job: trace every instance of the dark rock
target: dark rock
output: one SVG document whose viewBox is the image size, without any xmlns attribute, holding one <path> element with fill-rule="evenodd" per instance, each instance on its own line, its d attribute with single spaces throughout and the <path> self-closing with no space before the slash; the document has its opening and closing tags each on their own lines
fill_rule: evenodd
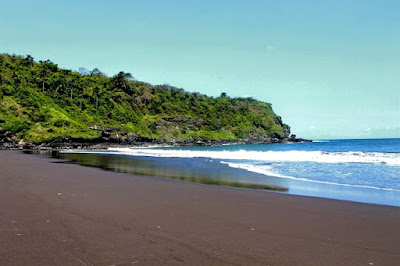
<svg viewBox="0 0 400 266">
<path fill-rule="evenodd" d="M 277 133 L 273 133 L 271 137 L 271 139 L 276 139 L 280 140 L 285 138 L 286 137 L 282 134 Z"/>
<path fill-rule="evenodd" d="M 2 118 L 0 118 L 0 123 L 5 123 L 6 121 Z"/>
<path fill-rule="evenodd" d="M 107 131 L 102 131 L 101 134 L 101 136 L 107 138 L 111 137 L 111 133 Z"/>
<path fill-rule="evenodd" d="M 101 127 L 97 125 L 93 125 L 95 126 L 90 126 L 89 129 L 94 130 L 101 130 Z"/>
<path fill-rule="evenodd" d="M 137 141 L 138 140 L 138 136 L 135 134 L 129 133 L 126 138 L 126 142 L 131 143 L 133 143 Z"/>
<path fill-rule="evenodd" d="M 110 139 L 110 140 L 114 142 L 118 142 L 118 143 L 122 141 L 121 135 L 119 134 L 111 134 Z"/>
<path fill-rule="evenodd" d="M 290 126 L 289 126 L 285 124 L 284 125 L 283 123 L 282 128 L 284 132 L 285 136 L 289 136 L 290 134 L 290 130 L 291 132 Z"/>
<path fill-rule="evenodd" d="M 312 142 L 312 140 L 305 139 L 301 138 L 297 138 L 295 134 L 292 134 L 288 139 L 289 142 L 296 142 L 294 143 L 303 142 Z"/>
<path fill-rule="evenodd" d="M 26 143 L 23 145 L 23 149 L 32 149 L 33 146 L 32 143 Z"/>
<path fill-rule="evenodd" d="M 280 143 L 280 139 L 275 137 L 272 137 L 271 139 L 271 143 Z"/>
<path fill-rule="evenodd" d="M 113 128 L 109 128 L 105 127 L 101 130 L 104 132 L 106 132 L 110 133 L 117 130 L 118 129 Z"/>
</svg>

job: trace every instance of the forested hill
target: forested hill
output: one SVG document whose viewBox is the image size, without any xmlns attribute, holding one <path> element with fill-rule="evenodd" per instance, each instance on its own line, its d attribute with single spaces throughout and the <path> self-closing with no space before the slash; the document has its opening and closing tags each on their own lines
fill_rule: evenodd
<svg viewBox="0 0 400 266">
<path fill-rule="evenodd" d="M 45 143 L 70 140 L 79 141 L 120 143 L 127 144 L 141 142 L 166 143 L 180 143 L 184 144 L 232 141 L 257 143 L 286 142 L 290 132 L 289 126 L 283 124 L 281 118 L 274 113 L 269 103 L 261 102 L 251 98 L 231 98 L 222 93 L 220 97 L 215 98 L 197 93 L 192 93 L 167 85 L 153 85 L 135 80 L 131 74 L 123 72 L 109 78 L 96 68 L 90 71 L 81 68 L 79 72 L 59 68 L 58 65 L 48 60 L 35 62 L 33 57 L 0 54 L 0 142 L 20 142 Z"/>
</svg>

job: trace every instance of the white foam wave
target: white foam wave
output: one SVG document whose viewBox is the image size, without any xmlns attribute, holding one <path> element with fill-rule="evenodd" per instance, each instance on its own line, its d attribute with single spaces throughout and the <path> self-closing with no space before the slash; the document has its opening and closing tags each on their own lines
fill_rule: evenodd
<svg viewBox="0 0 400 266">
<path fill-rule="evenodd" d="M 65 151 L 63 152 L 85 153 L 119 154 L 137 156 L 188 158 L 206 158 L 228 160 L 251 160 L 260 161 L 283 162 L 306 162 L 329 163 L 383 163 L 391 165 L 400 165 L 400 153 L 357 152 L 334 152 L 312 151 L 248 151 L 244 150 L 234 151 L 216 151 L 172 149 L 126 148 L 110 148 L 105 151 L 93 151 L 75 150 Z"/>
<path fill-rule="evenodd" d="M 248 164 L 239 164 L 221 161 L 221 163 L 226 164 L 233 168 L 238 168 L 257 173 L 262 174 L 269 176 L 273 176 L 288 179 L 299 181 L 322 184 L 333 185 L 348 187 L 364 188 L 371 189 L 390 191 L 400 191 L 399 189 L 387 188 L 383 188 L 371 186 L 363 185 L 348 184 L 340 183 L 325 181 L 311 180 L 313 179 L 295 177 L 291 176 L 283 175 L 275 173 L 272 171 L 271 166 L 259 166 Z"/>
</svg>

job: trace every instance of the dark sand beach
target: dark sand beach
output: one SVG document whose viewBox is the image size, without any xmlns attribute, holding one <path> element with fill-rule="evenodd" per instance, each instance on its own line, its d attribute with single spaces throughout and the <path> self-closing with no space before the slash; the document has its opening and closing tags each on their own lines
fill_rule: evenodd
<svg viewBox="0 0 400 266">
<path fill-rule="evenodd" d="M 99 169 L 70 164 L 50 163 L 57 161 L 38 156 L 24 154 L 18 151 L 0 151 L 0 265 L 150 265 L 154 264 L 217 265 L 233 264 L 239 265 L 397 265 L 400 261 L 400 208 L 289 195 L 280 193 L 228 188 L 190 183 L 162 178 L 137 176 L 109 172 Z"/>
</svg>

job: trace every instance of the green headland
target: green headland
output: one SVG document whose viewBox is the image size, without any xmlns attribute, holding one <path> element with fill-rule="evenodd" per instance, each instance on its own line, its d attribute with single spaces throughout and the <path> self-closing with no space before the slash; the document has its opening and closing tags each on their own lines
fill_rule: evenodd
<svg viewBox="0 0 400 266">
<path fill-rule="evenodd" d="M 144 143 L 208 144 L 236 142 L 249 143 L 262 143 L 285 142 L 289 139 L 290 127 L 282 122 L 281 117 L 275 114 L 270 103 L 262 102 L 252 98 L 232 98 L 223 93 L 218 97 L 210 97 L 196 92 L 192 93 L 169 85 L 154 85 L 141 81 L 137 81 L 132 74 L 121 71 L 116 75 L 109 77 L 96 68 L 90 71 L 82 68 L 78 71 L 59 68 L 57 64 L 49 60 L 36 62 L 31 55 L 21 56 L 0 54 L 0 142 L 5 146 L 24 145 L 28 143 L 35 145 L 57 142 L 117 143 L 121 144 Z"/>
</svg>

